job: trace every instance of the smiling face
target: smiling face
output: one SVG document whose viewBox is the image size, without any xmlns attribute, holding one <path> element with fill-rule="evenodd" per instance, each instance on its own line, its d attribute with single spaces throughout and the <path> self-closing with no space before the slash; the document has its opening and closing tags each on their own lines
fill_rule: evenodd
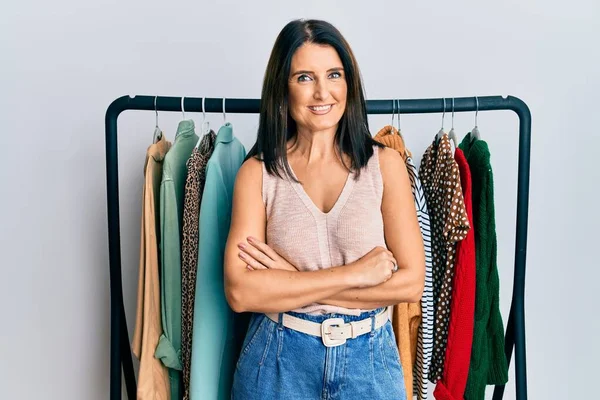
<svg viewBox="0 0 600 400">
<path fill-rule="evenodd" d="M 291 117 L 296 123 L 299 130 L 307 130 L 311 132 L 325 131 L 331 129 L 335 131 L 346 107 L 347 85 L 341 60 L 334 48 L 327 45 L 319 45 L 311 43 L 305 43 L 295 53 L 292 58 L 290 73 L 288 84 L 289 90 L 289 110 Z"/>
</svg>

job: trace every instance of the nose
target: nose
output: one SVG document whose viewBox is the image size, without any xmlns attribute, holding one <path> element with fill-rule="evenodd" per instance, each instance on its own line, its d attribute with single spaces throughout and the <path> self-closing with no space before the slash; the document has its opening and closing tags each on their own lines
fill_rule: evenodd
<svg viewBox="0 0 600 400">
<path fill-rule="evenodd" d="M 326 100 L 330 97 L 330 93 L 328 87 L 328 83 L 327 79 L 318 79 L 316 82 L 314 91 L 313 96 L 315 100 L 322 101 Z"/>
</svg>

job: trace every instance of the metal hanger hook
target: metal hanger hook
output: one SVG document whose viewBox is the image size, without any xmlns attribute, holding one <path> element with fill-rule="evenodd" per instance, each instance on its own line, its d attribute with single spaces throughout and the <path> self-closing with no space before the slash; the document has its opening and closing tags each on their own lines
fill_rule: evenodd
<svg viewBox="0 0 600 400">
<path fill-rule="evenodd" d="M 479 106 L 478 97 L 475 97 L 476 102 L 476 106 L 475 123 L 475 127 L 479 126 L 478 125 L 477 120 L 478 114 L 478 110 Z"/>
<path fill-rule="evenodd" d="M 210 125 L 209 121 L 206 120 L 205 99 L 207 98 L 203 97 L 202 100 L 202 111 L 203 115 L 202 130 L 203 134 L 205 134 L 209 133 L 210 129 Z"/>
<path fill-rule="evenodd" d="M 454 98 L 452 98 L 452 129 L 454 129 Z"/>
<path fill-rule="evenodd" d="M 395 100 L 397 101 L 398 122 L 398 127 L 399 135 L 401 130 L 400 109 L 400 101 L 399 99 Z"/>
<path fill-rule="evenodd" d="M 181 102 L 181 106 L 183 118 L 185 121 L 185 116 L 184 101 L 185 97 L 182 97 Z"/>
<path fill-rule="evenodd" d="M 155 96 L 154 103 L 155 113 L 156 123 L 156 127 L 158 127 L 158 117 L 157 104 L 157 100 L 158 96 Z"/>
<path fill-rule="evenodd" d="M 446 100 L 447 99 L 443 98 L 443 108 L 442 123 L 442 127 L 441 127 L 443 131 L 444 125 L 445 114 L 446 104 Z"/>
<path fill-rule="evenodd" d="M 222 104 L 223 114 L 224 123 L 226 123 L 227 122 L 226 117 L 226 108 L 225 104 L 226 98 L 223 98 Z"/>
<path fill-rule="evenodd" d="M 392 100 L 392 110 L 391 127 L 392 127 L 391 132 L 393 133 L 394 124 L 395 116 L 395 106 L 396 108 L 395 100 Z"/>
</svg>

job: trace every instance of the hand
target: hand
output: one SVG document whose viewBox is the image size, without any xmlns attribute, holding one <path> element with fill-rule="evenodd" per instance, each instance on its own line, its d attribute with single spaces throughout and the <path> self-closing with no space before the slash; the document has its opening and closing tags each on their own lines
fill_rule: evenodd
<svg viewBox="0 0 600 400">
<path fill-rule="evenodd" d="M 238 257 L 247 263 L 247 268 L 251 270 L 264 269 L 278 269 L 298 272 L 298 269 L 282 257 L 266 244 L 252 237 L 247 237 L 248 243 L 239 243 L 237 247 L 241 250 Z"/>
<path fill-rule="evenodd" d="M 397 269 L 397 262 L 392 253 L 388 250 L 379 246 L 373 249 L 368 253 L 354 263 L 350 264 L 355 270 L 358 275 L 358 282 L 359 287 L 369 287 L 378 285 L 387 281 Z"/>
</svg>

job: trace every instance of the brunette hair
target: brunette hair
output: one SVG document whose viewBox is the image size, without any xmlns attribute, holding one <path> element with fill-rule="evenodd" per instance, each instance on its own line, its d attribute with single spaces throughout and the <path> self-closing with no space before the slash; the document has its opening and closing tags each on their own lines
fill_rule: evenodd
<svg viewBox="0 0 600 400">
<path fill-rule="evenodd" d="M 288 112 L 288 82 L 293 55 L 299 47 L 306 43 L 331 46 L 336 50 L 342 62 L 347 86 L 347 98 L 346 107 L 335 134 L 335 142 L 338 154 L 347 154 L 351 160 L 351 165 L 347 168 L 357 171 L 357 176 L 373 154 L 373 145 L 385 147 L 373 139 L 369 131 L 365 97 L 359 68 L 351 48 L 338 29 L 328 22 L 319 20 L 298 20 L 290 21 L 279 34 L 273 46 L 264 77 L 261 98 L 259 124 L 256 142 L 245 158 L 255 157 L 263 161 L 269 174 L 274 174 L 281 177 L 280 170 L 284 169 L 289 177 L 295 180 L 287 161 L 287 141 L 296 135 L 296 124 Z"/>
</svg>

